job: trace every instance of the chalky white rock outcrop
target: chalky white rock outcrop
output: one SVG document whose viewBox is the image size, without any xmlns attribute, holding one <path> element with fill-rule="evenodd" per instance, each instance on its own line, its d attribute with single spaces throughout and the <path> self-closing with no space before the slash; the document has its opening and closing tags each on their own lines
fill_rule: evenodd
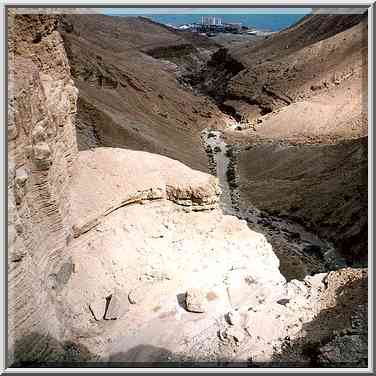
<svg viewBox="0 0 376 376">
<path fill-rule="evenodd" d="M 227 296 L 226 287 L 239 282 L 233 276 L 237 269 L 254 272 L 253 279 L 263 274 L 264 282 L 282 286 L 285 280 L 278 272 L 278 260 L 262 235 L 250 231 L 245 223 L 223 215 L 217 208 L 220 191 L 217 179 L 210 175 L 195 171 L 174 160 L 147 153 L 115 149 L 101 149 L 77 153 L 74 124 L 77 90 L 73 84 L 60 35 L 56 30 L 57 17 L 44 15 L 14 15 L 11 20 L 9 142 L 9 332 L 10 362 L 34 361 L 38 359 L 65 360 L 63 344 L 83 334 L 92 354 L 105 354 L 96 334 L 115 335 L 113 327 L 132 324 L 137 329 L 137 320 L 150 325 L 156 311 L 155 302 L 159 301 L 163 308 L 160 313 L 177 308 L 177 295 L 192 287 L 204 289 L 217 307 L 210 314 L 220 315 L 229 309 L 227 298 L 213 299 L 218 294 Z M 130 317 L 124 304 L 124 297 L 133 292 L 137 299 Z M 48 353 L 44 352 L 46 337 L 50 343 Z M 126 321 L 111 320 L 125 315 Z M 105 321 L 109 328 L 98 328 Z M 145 205 L 128 205 L 137 201 Z"/>
<path fill-rule="evenodd" d="M 87 231 L 99 223 L 102 218 L 120 207 L 145 200 L 166 199 L 195 211 L 211 209 L 216 207 L 219 200 L 220 191 L 217 179 L 210 175 L 194 170 L 175 160 L 158 155 L 145 152 L 111 148 L 98 148 L 88 151 L 82 151 L 75 162 L 70 190 L 72 206 L 71 214 L 74 234 L 76 238 L 82 233 Z"/>
</svg>

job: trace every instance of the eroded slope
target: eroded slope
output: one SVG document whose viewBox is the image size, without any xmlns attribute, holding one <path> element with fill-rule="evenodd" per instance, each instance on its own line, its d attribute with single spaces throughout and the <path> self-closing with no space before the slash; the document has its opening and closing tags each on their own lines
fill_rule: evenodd
<svg viewBox="0 0 376 376">
<path fill-rule="evenodd" d="M 239 126 L 240 132 L 226 131 L 227 143 L 239 145 L 234 147 L 234 163 L 237 167 L 239 190 L 243 207 L 254 206 L 272 213 L 292 218 L 334 242 L 350 263 L 358 260 L 367 261 L 367 187 L 368 143 L 367 110 L 367 21 L 365 16 L 355 15 L 318 16 L 313 14 L 302 22 L 259 43 L 257 48 L 237 47 L 227 53 L 247 67 L 227 81 L 222 102 L 240 115 L 244 122 Z M 339 32 L 332 34 L 332 27 Z M 316 28 L 317 33 L 308 33 Z"/>
<path fill-rule="evenodd" d="M 199 131 L 208 125 L 219 127 L 223 126 L 222 115 L 208 99 L 194 95 L 179 83 L 176 65 L 168 61 L 156 59 L 146 53 L 150 50 L 165 46 L 177 47 L 187 45 L 194 50 L 205 43 L 188 40 L 180 34 L 170 29 L 141 18 L 72 15 L 66 17 L 62 27 L 65 44 L 71 64 L 72 74 L 79 89 L 78 116 L 78 143 L 81 150 L 99 146 L 121 147 L 158 153 L 178 160 L 194 168 L 207 171 L 206 156 L 200 145 Z M 101 31 L 97 32 L 99 25 Z"/>
</svg>

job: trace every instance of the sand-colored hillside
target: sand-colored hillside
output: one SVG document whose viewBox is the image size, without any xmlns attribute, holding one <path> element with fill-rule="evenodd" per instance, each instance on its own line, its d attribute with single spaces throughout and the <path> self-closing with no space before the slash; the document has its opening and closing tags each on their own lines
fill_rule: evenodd
<svg viewBox="0 0 376 376">
<path fill-rule="evenodd" d="M 368 129 L 367 122 L 367 23 L 365 17 L 341 15 L 334 16 L 314 15 L 306 18 L 295 26 L 260 43 L 258 47 L 249 50 L 244 46 L 228 53 L 247 67 L 228 81 L 225 93 L 232 100 L 227 102 L 247 119 L 239 132 L 226 131 L 227 142 L 239 145 L 238 169 L 241 198 L 244 206 L 252 204 L 270 212 L 279 213 L 295 219 L 333 241 L 350 260 L 367 259 L 367 163 L 368 159 L 367 142 Z M 317 27 L 316 37 L 302 37 Z M 333 35 L 331 28 L 342 28 L 339 33 Z"/>
<path fill-rule="evenodd" d="M 79 89 L 78 138 L 80 149 L 85 149 L 97 146 L 113 146 L 153 152 L 171 157 L 201 170 L 207 170 L 207 160 L 200 142 L 199 131 L 208 126 L 219 127 L 223 126 L 222 115 L 209 100 L 201 96 L 195 96 L 178 82 L 177 72 L 178 67 L 169 61 L 156 59 L 144 52 L 162 46 L 191 45 L 192 49 L 207 44 L 214 48 L 208 41 L 190 37 L 185 38 L 183 34 L 143 18 L 113 17 L 97 15 L 71 15 L 66 17 L 62 24 L 63 35 L 74 79 Z"/>
</svg>

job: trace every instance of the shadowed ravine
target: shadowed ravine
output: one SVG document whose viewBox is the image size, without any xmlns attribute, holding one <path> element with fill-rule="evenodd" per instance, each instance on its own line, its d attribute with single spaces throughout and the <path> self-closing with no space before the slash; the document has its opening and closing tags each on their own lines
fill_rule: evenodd
<svg viewBox="0 0 376 376">
<path fill-rule="evenodd" d="M 270 215 L 261 211 L 255 206 L 244 207 L 239 201 L 238 180 L 236 164 L 236 147 L 225 143 L 222 131 L 206 129 L 202 132 L 203 143 L 208 156 L 210 169 L 218 177 L 221 190 L 220 205 L 225 214 L 232 215 L 247 221 L 248 225 L 251 229 L 261 233 L 270 241 L 283 266 L 283 259 L 291 256 L 278 251 L 282 242 L 288 250 L 307 263 L 306 275 L 334 270 L 346 267 L 346 261 L 336 250 L 334 245 L 330 242 L 309 231 L 301 225 L 285 218 Z M 300 279 L 305 277 L 300 271 L 295 272 L 291 270 L 281 271 L 287 279 Z M 235 123 L 230 126 L 233 131 L 239 126 Z"/>
</svg>

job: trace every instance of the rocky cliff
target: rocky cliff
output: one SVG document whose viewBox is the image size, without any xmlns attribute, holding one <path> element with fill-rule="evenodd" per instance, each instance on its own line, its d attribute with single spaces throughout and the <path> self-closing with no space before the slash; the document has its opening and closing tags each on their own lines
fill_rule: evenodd
<svg viewBox="0 0 376 376">
<path fill-rule="evenodd" d="M 54 300 L 49 291 L 48 283 L 49 277 L 66 258 L 64 249 L 71 232 L 69 219 L 70 203 L 68 196 L 69 181 L 73 163 L 78 153 L 74 125 L 74 115 L 76 111 L 77 92 L 70 75 L 70 70 L 60 34 L 56 31 L 57 19 L 51 16 L 11 15 L 9 19 L 9 77 L 8 95 L 9 101 L 8 124 L 8 215 L 9 222 L 8 239 L 9 243 L 8 258 L 9 272 L 8 276 L 9 288 L 9 321 L 10 357 L 14 356 L 14 341 L 25 338 L 32 330 L 59 338 L 65 330 L 55 318 Z M 39 337 L 29 339 L 34 347 L 44 346 Z"/>
<path fill-rule="evenodd" d="M 206 365 L 222 366 L 236 362 L 247 367 L 271 365 L 338 365 L 365 366 L 367 362 L 367 270 L 345 269 L 286 282 L 279 270 L 279 261 L 265 237 L 249 228 L 247 222 L 223 213 L 219 206 L 220 191 L 217 178 L 166 157 L 148 152 L 109 147 L 78 151 L 76 137 L 77 91 L 71 76 L 66 51 L 58 28 L 59 16 L 10 14 L 9 30 L 8 205 L 8 226 L 9 363 L 18 366 L 76 366 L 85 364 L 129 365 L 152 364 L 158 366 Z"/>
</svg>

